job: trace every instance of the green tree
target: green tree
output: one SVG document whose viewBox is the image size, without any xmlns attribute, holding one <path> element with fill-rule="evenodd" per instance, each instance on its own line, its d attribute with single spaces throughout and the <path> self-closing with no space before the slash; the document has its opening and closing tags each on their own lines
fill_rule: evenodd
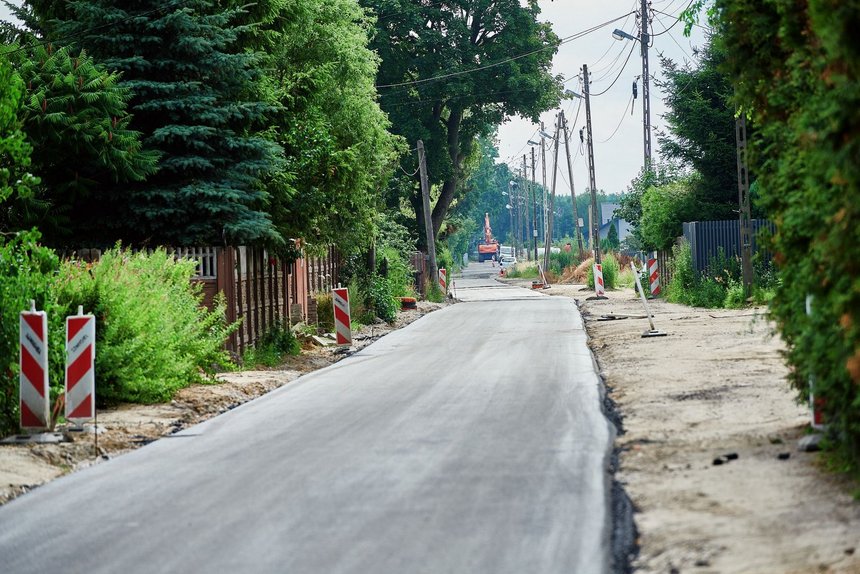
<svg viewBox="0 0 860 574">
<path fill-rule="evenodd" d="M 419 138 L 424 141 L 428 155 L 428 167 L 435 198 L 431 219 L 434 231 L 438 233 L 455 198 L 463 192 L 469 161 L 480 136 L 488 136 L 506 117 L 517 114 L 537 120 L 540 113 L 556 105 L 561 93 L 561 82 L 550 74 L 552 58 L 559 41 L 548 24 L 538 22 L 539 7 L 535 0 L 524 5 L 518 0 L 453 0 L 444 2 L 416 3 L 410 0 L 362 0 L 362 4 L 377 12 L 377 32 L 372 44 L 382 58 L 378 79 L 382 107 L 390 116 L 396 133 L 403 135 L 412 147 Z M 396 186 L 397 195 L 388 204 L 399 208 L 402 192 L 411 204 L 419 228 L 423 226 L 421 198 L 417 178 L 412 178 L 407 185 Z"/>
<path fill-rule="evenodd" d="M 368 47 L 372 24 L 355 0 L 304 0 L 281 3 L 277 18 L 264 42 L 274 99 L 280 108 L 272 132 L 285 151 L 286 163 L 271 183 L 271 209 L 276 226 L 284 237 L 302 237 L 315 244 L 336 243 L 345 253 L 369 246 L 374 236 L 374 222 L 383 189 L 394 167 L 400 144 L 388 131 L 390 123 L 376 102 L 375 80 L 379 59 Z"/>
<path fill-rule="evenodd" d="M 141 181 L 155 172 L 157 156 L 153 151 L 141 151 L 140 134 L 128 128 L 131 118 L 126 109 L 130 91 L 118 84 L 118 74 L 103 71 L 84 51 L 72 56 L 67 49 L 53 50 L 51 46 L 36 45 L 30 49 L 17 48 L 10 54 L 27 89 L 21 112 L 24 130 L 33 146 L 32 169 L 39 174 L 42 183 L 31 203 L 41 207 L 20 212 L 14 226 L 20 229 L 38 226 L 47 242 L 57 244 L 73 239 L 83 245 L 114 242 L 109 230 L 115 223 L 113 215 L 119 208 L 111 189 L 115 184 Z"/>
<path fill-rule="evenodd" d="M 31 146 L 26 142 L 19 117 L 19 105 L 24 92 L 24 83 L 9 63 L 4 55 L 0 55 L 0 231 L 9 231 L 10 223 L 18 218 L 21 208 L 25 208 L 32 196 L 32 187 L 39 182 L 26 171 L 30 163 Z"/>
<path fill-rule="evenodd" d="M 161 154 L 158 173 L 139 185 L 114 188 L 124 210 L 113 215 L 123 226 L 119 235 L 130 240 L 181 243 L 264 242 L 277 244 L 283 242 L 265 210 L 267 196 L 262 182 L 277 169 L 282 150 L 262 133 L 274 108 L 263 100 L 259 52 L 244 49 L 238 40 L 249 31 L 243 10 L 203 0 L 146 0 L 132 7 L 112 0 L 73 1 L 39 0 L 32 3 L 39 22 L 50 22 L 45 31 L 49 38 L 69 38 L 112 71 L 122 72 L 120 84 L 133 94 L 129 107 L 133 115 L 129 128 L 142 132 L 144 148 Z"/>
<path fill-rule="evenodd" d="M 693 190 L 695 186 L 696 177 L 689 177 L 660 186 L 651 186 L 642 197 L 642 215 L 639 228 L 639 235 L 645 247 L 652 249 L 669 249 L 674 242 L 683 232 L 682 223 L 696 219 L 700 209 L 700 205 Z"/>
<path fill-rule="evenodd" d="M 661 57 L 665 81 L 658 83 L 666 95 L 664 99 L 667 109 L 665 116 L 667 131 L 657 133 L 664 161 L 691 169 L 702 176 L 689 182 L 700 204 L 697 218 L 701 220 L 718 219 L 734 219 L 737 208 L 737 167 L 734 106 L 730 101 L 733 93 L 730 78 L 721 68 L 725 60 L 725 54 L 720 42 L 710 38 L 704 49 L 700 51 L 697 64 L 680 66 L 669 58 Z"/>
<path fill-rule="evenodd" d="M 628 186 L 626 193 L 622 195 L 619 202 L 621 206 L 615 212 L 616 216 L 627 221 L 633 226 L 635 235 L 641 240 L 639 229 L 642 219 L 642 199 L 646 191 L 653 187 L 660 187 L 676 181 L 679 177 L 677 167 L 667 163 L 663 162 L 652 164 L 652 169 L 641 170 Z"/>
</svg>

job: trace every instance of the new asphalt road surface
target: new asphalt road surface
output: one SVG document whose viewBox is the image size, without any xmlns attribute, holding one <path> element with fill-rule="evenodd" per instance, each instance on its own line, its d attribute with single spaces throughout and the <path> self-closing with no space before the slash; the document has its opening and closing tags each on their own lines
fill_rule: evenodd
<svg viewBox="0 0 860 574">
<path fill-rule="evenodd" d="M 214 419 L 120 457 L 56 480 L 0 507 L 0 569 L 4 574 L 66 572 L 73 573 L 399 573 L 601 573 L 609 571 L 609 479 L 606 471 L 612 438 L 611 426 L 601 413 L 601 390 L 575 301 L 502 285 L 492 279 L 490 264 L 473 264 L 462 277 L 453 278 L 462 302 L 434 312 L 347 358 Z"/>
</svg>

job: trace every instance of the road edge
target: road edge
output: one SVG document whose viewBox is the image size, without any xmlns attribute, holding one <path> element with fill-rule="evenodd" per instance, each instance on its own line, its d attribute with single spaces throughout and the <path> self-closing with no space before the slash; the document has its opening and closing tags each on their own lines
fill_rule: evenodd
<svg viewBox="0 0 860 574">
<path fill-rule="evenodd" d="M 619 467 L 619 461 L 622 450 L 617 444 L 617 438 L 625 433 L 622 414 L 617 404 L 612 398 L 612 388 L 605 381 L 598 357 L 591 345 L 592 339 L 588 329 L 588 320 L 589 314 L 580 299 L 573 299 L 581 316 L 589 350 L 600 385 L 601 403 L 601 412 L 615 430 L 607 471 L 610 479 L 610 508 L 611 512 L 610 539 L 611 573 L 616 574 L 630 574 L 634 571 L 632 564 L 639 554 L 638 531 L 634 518 L 635 508 L 622 483 L 615 478 Z"/>
</svg>

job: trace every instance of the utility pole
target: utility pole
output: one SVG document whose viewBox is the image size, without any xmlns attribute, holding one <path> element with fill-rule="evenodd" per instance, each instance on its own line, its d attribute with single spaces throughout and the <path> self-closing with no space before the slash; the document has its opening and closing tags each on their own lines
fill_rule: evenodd
<svg viewBox="0 0 860 574">
<path fill-rule="evenodd" d="M 596 264 L 601 264 L 599 231 L 600 221 L 598 211 L 596 187 L 593 148 L 592 125 L 590 103 L 590 83 L 587 65 L 583 65 L 583 80 L 584 88 L 583 92 L 586 106 L 587 140 L 589 180 L 591 195 L 591 228 L 590 232 L 594 254 L 594 260 Z"/>
<path fill-rule="evenodd" d="M 422 140 L 418 140 L 417 145 L 419 160 L 420 179 L 422 192 L 424 221 L 426 234 L 427 247 L 429 258 L 432 285 L 438 285 L 438 271 L 436 257 L 434 231 L 432 225 L 430 206 L 430 196 L 424 145 Z"/>
<path fill-rule="evenodd" d="M 650 95 L 649 82 L 650 76 L 648 47 L 650 40 L 648 32 L 650 21 L 648 13 L 648 0 L 641 0 L 640 33 L 640 39 L 642 59 L 642 70 L 643 88 L 642 92 L 643 108 L 644 164 L 645 171 L 650 170 L 652 158 L 650 112 Z"/>
<path fill-rule="evenodd" d="M 528 254 L 530 250 L 530 241 L 528 235 L 529 231 L 531 228 L 530 220 L 531 220 L 528 207 L 530 185 L 529 181 L 527 163 L 527 154 L 523 154 L 523 179 L 524 211 L 523 248 L 525 258 L 528 259 Z"/>
<path fill-rule="evenodd" d="M 745 117 L 742 112 L 736 121 L 737 164 L 738 172 L 739 206 L 739 219 L 743 281 L 745 296 L 750 297 L 752 290 L 753 275 L 752 264 L 752 228 L 749 189 L 748 167 L 747 160 L 747 139 Z"/>
<path fill-rule="evenodd" d="M 541 154 L 542 178 L 542 194 L 543 198 L 541 228 L 545 244 L 547 240 L 546 228 L 547 224 L 547 185 L 546 162 L 546 154 L 544 138 L 545 128 L 544 124 L 541 120 L 539 136 L 540 134 Z"/>
<path fill-rule="evenodd" d="M 537 245 L 538 241 L 537 221 L 536 200 L 535 198 L 536 192 L 534 188 L 536 185 L 536 169 L 534 147 L 532 147 L 531 150 L 532 184 L 532 231 L 533 238 L 534 260 L 537 261 L 538 257 L 538 249 Z"/>
<path fill-rule="evenodd" d="M 574 232 L 577 240 L 580 259 L 582 258 L 584 249 L 581 230 L 578 224 L 578 217 L 576 199 L 574 187 L 574 181 L 572 168 L 571 153 L 569 143 L 568 125 L 563 111 L 561 111 L 561 121 L 565 142 L 565 146 L 567 162 L 571 192 Z"/>
<path fill-rule="evenodd" d="M 549 269 L 551 246 L 553 235 L 554 203 L 557 182 L 559 141 L 561 116 L 560 113 L 557 118 L 554 142 L 554 155 L 551 190 L 549 200 L 548 210 L 544 210 L 548 214 L 547 221 L 544 257 L 544 269 Z"/>
</svg>

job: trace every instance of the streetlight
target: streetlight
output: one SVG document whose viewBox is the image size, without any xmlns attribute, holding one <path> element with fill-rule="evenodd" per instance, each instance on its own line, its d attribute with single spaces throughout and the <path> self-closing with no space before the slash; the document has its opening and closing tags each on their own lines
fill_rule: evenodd
<svg viewBox="0 0 860 574">
<path fill-rule="evenodd" d="M 622 30 L 616 28 L 612 33 L 613 38 L 617 40 L 621 40 L 626 39 L 636 41 L 640 39 Z"/>
</svg>

